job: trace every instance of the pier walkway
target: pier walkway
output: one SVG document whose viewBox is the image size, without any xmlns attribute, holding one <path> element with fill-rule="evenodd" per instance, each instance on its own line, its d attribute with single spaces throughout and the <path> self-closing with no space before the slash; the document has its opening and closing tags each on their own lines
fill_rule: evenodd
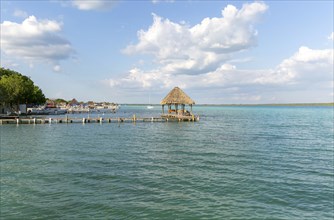
<svg viewBox="0 0 334 220">
<path fill-rule="evenodd" d="M 166 117 L 166 115 L 161 116 L 163 117 L 150 117 L 138 118 L 134 115 L 133 117 L 129 118 L 123 118 L 119 117 L 109 118 L 98 117 L 92 118 L 72 118 L 68 117 L 60 118 L 32 118 L 34 117 L 26 118 L 0 118 L 0 125 L 11 124 L 57 124 L 66 123 L 64 124 L 73 123 L 112 123 L 135 122 L 157 122 L 180 121 L 196 121 L 199 119 L 192 117 L 172 118 Z"/>
</svg>

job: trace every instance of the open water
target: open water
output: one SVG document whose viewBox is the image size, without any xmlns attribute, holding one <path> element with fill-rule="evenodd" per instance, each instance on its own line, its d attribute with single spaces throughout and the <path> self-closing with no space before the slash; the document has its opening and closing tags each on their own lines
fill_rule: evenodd
<svg viewBox="0 0 334 220">
<path fill-rule="evenodd" d="M 71 124 L 5 125 L 0 126 L 0 153 L 1 159 L 0 182 L 1 186 L 0 219 L 333 219 L 334 199 L 334 190 L 333 107 L 229 107 L 195 106 L 193 110 L 201 116 L 200 122 L 136 123 Z M 160 106 L 148 111 L 145 106 L 124 106 L 113 117 L 138 115 L 136 117 L 160 114 Z"/>
</svg>

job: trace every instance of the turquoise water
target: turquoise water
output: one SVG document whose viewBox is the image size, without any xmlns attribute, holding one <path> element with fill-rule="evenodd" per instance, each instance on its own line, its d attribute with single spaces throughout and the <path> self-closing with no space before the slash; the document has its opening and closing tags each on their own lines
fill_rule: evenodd
<svg viewBox="0 0 334 220">
<path fill-rule="evenodd" d="M 1 186 L 0 215 L 1 219 L 333 219 L 334 189 L 333 107 L 212 107 L 197 106 L 193 109 L 202 116 L 200 122 L 166 123 L 81 124 L 7 125 L 0 126 L 1 168 Z M 160 107 L 151 111 L 139 106 L 124 106 L 112 117 L 130 116 L 136 113 L 137 117 L 144 116 L 159 115 Z M 80 114 L 74 117 L 85 117 Z"/>
</svg>

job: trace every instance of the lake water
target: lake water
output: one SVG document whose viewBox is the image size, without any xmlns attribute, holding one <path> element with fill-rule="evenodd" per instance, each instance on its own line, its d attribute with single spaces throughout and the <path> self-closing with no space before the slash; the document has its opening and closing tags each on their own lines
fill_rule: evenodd
<svg viewBox="0 0 334 220">
<path fill-rule="evenodd" d="M 4 125 L 0 126 L 1 168 L 1 186 L 0 215 L 1 219 L 247 219 L 333 219 L 334 191 L 333 107 L 231 107 L 195 106 L 193 110 L 201 116 L 200 122 L 136 123 L 70 124 Z M 160 106 L 148 111 L 145 106 L 124 106 L 111 117 L 126 116 L 143 116 L 160 115 Z M 86 117 L 81 115 L 73 115 L 77 117 Z"/>
</svg>

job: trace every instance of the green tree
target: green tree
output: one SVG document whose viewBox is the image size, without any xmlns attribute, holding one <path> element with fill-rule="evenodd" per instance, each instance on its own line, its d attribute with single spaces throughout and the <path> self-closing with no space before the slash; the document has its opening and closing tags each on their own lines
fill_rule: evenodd
<svg viewBox="0 0 334 220">
<path fill-rule="evenodd" d="M 46 100 L 45 96 L 42 91 L 38 86 L 34 85 L 33 94 L 32 92 L 32 97 L 29 99 L 29 103 L 34 104 L 43 104 L 47 101 Z"/>
<path fill-rule="evenodd" d="M 5 92 L 3 87 L 0 83 L 0 103 L 6 102 L 5 101 Z"/>
<path fill-rule="evenodd" d="M 33 81 L 30 78 L 19 73 L 8 69 L 0 68 L 0 100 L 2 103 L 6 103 L 12 106 L 22 104 L 40 104 L 45 103 L 45 97 L 42 91 L 38 86 L 34 85 Z"/>
<path fill-rule="evenodd" d="M 64 102 L 62 103 L 67 103 L 69 102 L 63 99 L 59 98 L 54 101 L 58 104 Z"/>
<path fill-rule="evenodd" d="M 2 76 L 7 76 L 17 74 L 17 75 L 21 75 L 21 74 L 15 71 L 8 69 L 2 68 L 1 66 L 0 71 L 0 80 Z"/>
</svg>

